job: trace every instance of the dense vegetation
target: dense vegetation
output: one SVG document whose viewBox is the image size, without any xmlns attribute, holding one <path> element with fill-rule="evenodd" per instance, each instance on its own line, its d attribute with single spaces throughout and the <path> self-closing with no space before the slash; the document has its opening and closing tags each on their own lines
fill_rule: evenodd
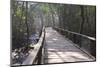
<svg viewBox="0 0 100 67">
<path fill-rule="evenodd" d="M 62 28 L 62 29 L 71 31 L 75 32 L 89 36 L 94 37 L 96 37 L 96 8 L 95 6 L 91 6 L 87 5 L 89 6 L 83 5 L 85 6 L 79 5 L 63 4 L 59 4 L 43 3 L 36 3 L 32 2 L 18 1 L 12 0 L 11 3 L 11 13 L 12 29 L 12 51 L 14 52 L 18 51 L 16 52 L 21 52 L 25 55 L 27 52 L 25 53 L 26 48 L 29 49 L 27 48 L 31 45 L 28 45 L 32 43 L 36 44 L 37 43 L 39 38 L 41 34 L 41 29 L 42 31 L 43 26 L 48 27 L 49 27 L 49 26 L 54 28 L 55 27 Z M 19 61 L 15 61 L 14 63 L 15 63 Z"/>
</svg>

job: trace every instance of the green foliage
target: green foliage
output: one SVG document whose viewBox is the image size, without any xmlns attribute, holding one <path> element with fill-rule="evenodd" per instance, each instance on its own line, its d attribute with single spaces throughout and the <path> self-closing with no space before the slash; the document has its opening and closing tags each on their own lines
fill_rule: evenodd
<svg viewBox="0 0 100 67">
<path fill-rule="evenodd" d="M 48 4 L 41 4 L 40 9 L 44 12 L 42 13 L 47 14 L 49 12 L 49 8 Z"/>
<path fill-rule="evenodd" d="M 67 4 L 69 5 L 61 4 L 50 4 L 46 3 L 48 4 L 44 3 L 40 4 L 41 3 L 37 3 L 38 5 L 38 7 L 36 7 L 36 4 L 34 4 L 32 5 L 30 2 L 28 5 L 28 9 L 26 9 L 26 3 L 25 1 L 23 6 L 23 3 L 19 3 L 18 1 L 18 3 L 15 1 L 13 1 L 12 8 L 14 12 L 13 17 L 13 23 L 12 21 L 13 27 L 12 25 L 13 29 L 13 32 L 11 33 L 15 34 L 12 36 L 15 37 L 15 41 L 19 39 L 20 40 L 15 43 L 20 42 L 21 39 L 25 40 L 24 38 L 26 37 L 28 32 L 27 33 L 27 28 L 26 26 L 30 27 L 29 28 L 29 33 L 31 33 L 28 35 L 32 35 L 30 34 L 32 33 L 37 31 L 37 29 L 34 29 L 37 27 L 38 29 L 38 26 L 33 25 L 35 24 L 40 25 L 44 24 L 46 26 L 55 26 L 60 27 L 64 29 L 69 29 L 67 30 L 73 31 L 79 33 L 80 31 L 81 23 L 83 20 L 84 18 L 84 23 L 82 28 L 83 32 L 82 34 L 91 35 L 89 36 L 95 35 L 95 16 L 96 8 L 92 6 L 83 6 L 83 13 L 84 13 L 82 17 L 82 10 L 80 6 L 78 5 L 71 5 Z M 26 18 L 27 20 L 27 25 L 26 22 Z M 39 25 L 39 30 L 40 30 L 40 26 Z M 31 4 L 31 7 L 29 5 Z M 27 15 L 26 13 L 27 10 Z"/>
<path fill-rule="evenodd" d="M 20 8 L 17 8 L 16 13 L 16 14 L 19 18 L 20 16 L 21 18 L 22 12 Z"/>
</svg>

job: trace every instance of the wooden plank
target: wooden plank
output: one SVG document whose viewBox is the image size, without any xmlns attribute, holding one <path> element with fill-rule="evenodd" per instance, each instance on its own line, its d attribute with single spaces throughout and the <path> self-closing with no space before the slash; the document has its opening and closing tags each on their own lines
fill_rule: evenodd
<svg viewBox="0 0 100 67">
<path fill-rule="evenodd" d="M 65 38 L 56 31 L 51 28 L 47 28 L 46 31 L 46 39 L 45 54 L 45 62 L 46 64 L 51 63 L 58 63 L 71 62 L 75 62 L 90 61 L 94 61 L 94 59 L 86 54 L 86 53 L 81 50 L 75 46 L 74 47 L 74 42 L 73 44 L 71 40 L 70 42 L 70 40 Z"/>
</svg>

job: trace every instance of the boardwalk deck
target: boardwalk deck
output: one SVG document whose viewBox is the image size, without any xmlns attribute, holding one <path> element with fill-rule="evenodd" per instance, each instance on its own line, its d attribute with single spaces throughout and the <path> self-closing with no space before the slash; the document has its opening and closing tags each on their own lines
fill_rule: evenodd
<svg viewBox="0 0 100 67">
<path fill-rule="evenodd" d="M 78 48 L 74 46 L 74 44 L 69 40 L 63 36 L 61 35 L 56 31 L 51 28 L 46 28 L 46 40 L 45 51 L 45 55 L 44 62 L 47 63 L 56 63 L 71 62 L 86 61 L 93 61 L 93 59 L 85 53 Z"/>
</svg>

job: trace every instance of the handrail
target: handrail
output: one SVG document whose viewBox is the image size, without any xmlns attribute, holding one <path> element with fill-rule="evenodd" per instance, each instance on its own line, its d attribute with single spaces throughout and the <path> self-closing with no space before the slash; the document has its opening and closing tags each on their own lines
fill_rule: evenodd
<svg viewBox="0 0 100 67">
<path fill-rule="evenodd" d="M 65 30 L 61 28 L 54 27 L 55 30 L 56 28 L 56 30 L 64 35 L 66 35 L 67 34 L 67 36 L 73 43 L 78 44 L 75 46 L 77 46 L 84 52 L 88 55 L 90 56 L 91 53 L 91 56 L 96 57 L 96 38 L 85 35 L 78 33 L 67 30 Z M 85 39 L 84 40 L 84 38 L 85 38 Z M 88 39 L 88 40 L 87 41 L 87 39 Z M 65 34 L 65 33 L 66 33 L 66 34 Z"/>
<path fill-rule="evenodd" d="M 39 49 L 43 49 L 41 47 L 43 46 L 43 42 L 45 37 L 45 28 L 43 27 L 42 33 L 38 43 L 35 45 L 33 50 L 29 55 L 26 60 L 21 64 L 23 65 L 27 65 L 34 64 L 38 64 L 36 63 L 37 57 L 40 51 L 43 52 Z M 40 59 L 39 61 L 41 61 Z"/>
<path fill-rule="evenodd" d="M 94 41 L 96 40 L 96 38 L 85 35 L 78 33 L 67 30 L 61 29 L 63 28 L 53 27 L 67 32 L 74 34 L 81 36 Z"/>
</svg>

